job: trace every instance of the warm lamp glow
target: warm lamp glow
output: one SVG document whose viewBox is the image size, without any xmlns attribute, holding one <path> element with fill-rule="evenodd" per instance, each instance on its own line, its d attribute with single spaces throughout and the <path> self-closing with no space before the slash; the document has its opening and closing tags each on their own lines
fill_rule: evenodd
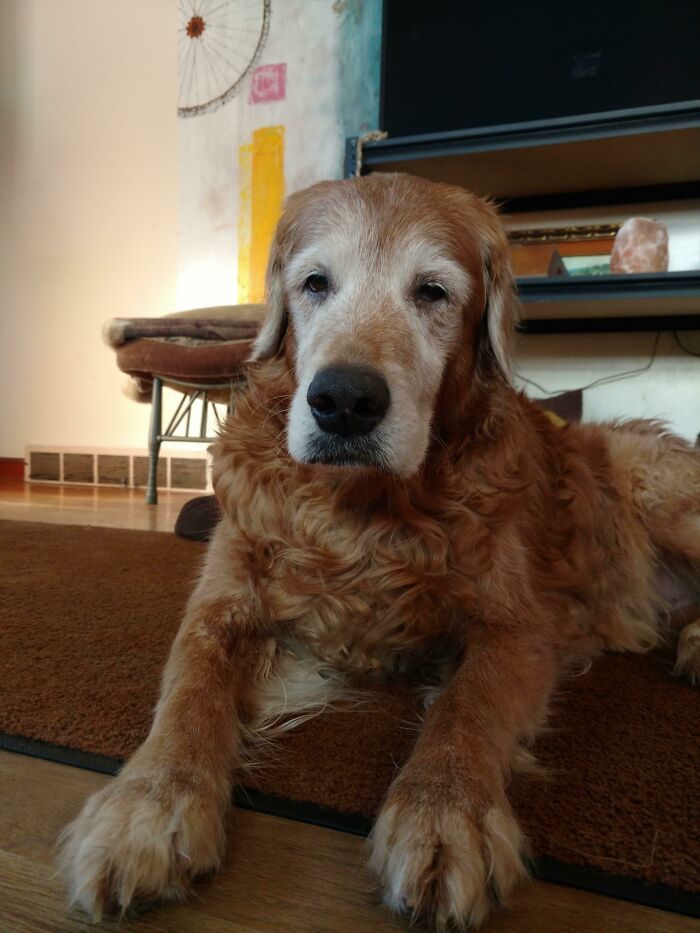
<svg viewBox="0 0 700 933">
<path fill-rule="evenodd" d="M 214 259 L 189 262 L 178 275 L 176 290 L 176 310 L 187 310 L 199 307 L 211 307 L 238 303 L 238 289 L 236 284 L 235 269 L 227 268 Z"/>
</svg>

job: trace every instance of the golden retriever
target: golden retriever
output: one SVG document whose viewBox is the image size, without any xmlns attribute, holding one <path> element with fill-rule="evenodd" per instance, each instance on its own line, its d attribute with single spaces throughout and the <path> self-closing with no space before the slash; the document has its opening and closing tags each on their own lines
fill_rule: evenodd
<svg viewBox="0 0 700 933">
<path fill-rule="evenodd" d="M 194 878 L 219 866 L 234 771 L 249 741 L 272 723 L 293 724 L 324 705 L 357 675 L 392 673 L 423 680 L 440 675 L 411 758 L 393 782 L 371 837 L 370 865 L 391 908 L 443 925 L 477 925 L 523 876 L 523 839 L 505 792 L 510 769 L 524 766 L 553 689 L 572 658 L 613 650 L 646 651 L 659 641 L 664 608 L 657 583 L 660 569 L 673 565 L 695 586 L 700 565 L 700 456 L 655 422 L 558 426 L 512 386 L 509 374 L 517 306 L 505 235 L 492 207 L 466 191 L 402 175 L 380 175 L 320 184 L 290 197 L 274 238 L 268 270 L 268 315 L 255 344 L 250 387 L 213 449 L 214 486 L 224 514 L 168 661 L 150 735 L 116 779 L 91 799 L 64 834 L 62 859 L 72 899 L 94 915 L 111 906 L 125 910 L 134 899 L 180 897 Z M 678 670 L 700 676 L 700 619 L 687 626 L 679 643 Z"/>
</svg>

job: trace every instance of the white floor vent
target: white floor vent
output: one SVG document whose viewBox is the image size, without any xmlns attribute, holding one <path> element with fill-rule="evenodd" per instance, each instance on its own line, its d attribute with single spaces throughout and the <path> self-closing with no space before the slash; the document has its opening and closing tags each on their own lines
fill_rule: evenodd
<svg viewBox="0 0 700 933">
<path fill-rule="evenodd" d="M 149 458 L 143 450 L 126 450 L 71 448 L 62 448 L 33 445 L 26 450 L 25 465 L 25 480 L 32 483 L 48 483 L 66 485 L 87 485 L 129 488 L 146 487 Z M 205 448 L 199 451 L 175 452 L 161 449 L 158 465 L 158 488 L 165 489 L 211 492 L 209 463 Z"/>
</svg>

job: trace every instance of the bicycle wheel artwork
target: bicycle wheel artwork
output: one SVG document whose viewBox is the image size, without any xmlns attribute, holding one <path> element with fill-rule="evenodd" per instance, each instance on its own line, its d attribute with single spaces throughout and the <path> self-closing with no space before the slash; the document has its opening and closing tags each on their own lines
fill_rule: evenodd
<svg viewBox="0 0 700 933">
<path fill-rule="evenodd" d="M 178 117 L 191 117 L 213 112 L 221 107 L 237 93 L 243 81 L 257 61 L 268 35 L 271 0 L 178 0 L 178 50 L 179 70 Z"/>
</svg>

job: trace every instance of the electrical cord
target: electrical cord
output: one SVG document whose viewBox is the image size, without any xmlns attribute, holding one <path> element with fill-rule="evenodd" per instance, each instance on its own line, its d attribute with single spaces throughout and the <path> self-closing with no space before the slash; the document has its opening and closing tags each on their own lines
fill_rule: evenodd
<svg viewBox="0 0 700 933">
<path fill-rule="evenodd" d="M 655 360 L 661 335 L 661 330 L 656 335 L 650 359 L 644 366 L 634 370 L 625 371 L 607 376 L 601 377 L 586 385 L 572 389 L 559 388 L 554 390 L 548 390 L 543 387 L 534 381 L 518 374 L 515 374 L 519 380 L 532 386 L 547 396 L 556 395 L 571 391 L 582 391 L 640 375 L 648 371 L 652 366 Z M 680 346 L 685 349 L 680 342 L 676 336 L 676 339 Z M 693 355 L 699 355 L 686 350 Z"/>
</svg>

